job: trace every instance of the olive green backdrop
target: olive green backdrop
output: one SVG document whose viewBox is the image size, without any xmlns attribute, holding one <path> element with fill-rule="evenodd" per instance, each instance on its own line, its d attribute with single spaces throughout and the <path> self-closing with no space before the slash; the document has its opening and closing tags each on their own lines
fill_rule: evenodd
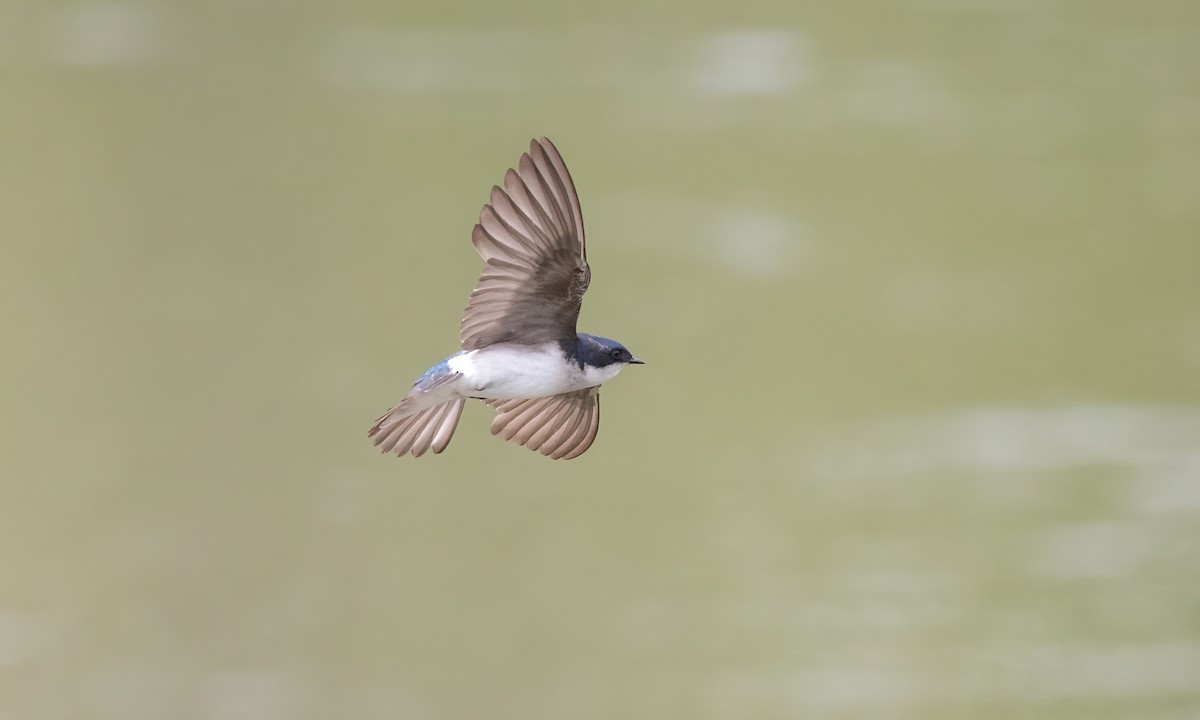
<svg viewBox="0 0 1200 720">
<path fill-rule="evenodd" d="M 1188 0 L 1127 3 L 943 0 L 843 3 L 406 3 L 9 1 L 0 8 L 0 713 L 14 719 L 623 718 L 1050 718 L 1167 720 L 1200 714 L 1200 10 Z M 398 459 L 375 454 L 365 431 L 426 367 L 457 348 L 458 318 L 480 267 L 468 235 L 489 189 L 538 135 L 556 140 L 582 193 L 594 278 L 579 326 L 621 340 L 647 361 L 606 386 L 599 441 L 578 461 L 555 463 L 489 436 L 490 410 L 472 405 L 443 456 Z"/>
</svg>

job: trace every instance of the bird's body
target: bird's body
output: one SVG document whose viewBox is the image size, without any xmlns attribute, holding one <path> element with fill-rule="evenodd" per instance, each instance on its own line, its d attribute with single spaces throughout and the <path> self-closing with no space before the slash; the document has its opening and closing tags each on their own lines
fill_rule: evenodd
<svg viewBox="0 0 1200 720">
<path fill-rule="evenodd" d="M 468 397 L 480 399 L 530 399 L 560 394 L 597 386 L 616 376 L 622 366 L 615 364 L 599 367 L 581 363 L 571 357 L 557 343 L 547 343 L 540 346 L 525 346 L 508 343 L 500 343 L 480 349 L 456 353 L 445 361 L 449 371 L 460 373 L 458 391 Z"/>
<path fill-rule="evenodd" d="M 642 364 L 617 341 L 576 332 L 575 323 L 583 295 L 590 281 L 579 202 L 566 167 L 552 143 L 546 139 L 532 141 L 530 152 L 522 156 L 519 171 L 509 170 L 504 188 L 493 188 L 491 202 L 485 207 L 471 237 L 486 267 L 471 296 L 461 328 L 463 349 L 430 368 L 414 384 L 404 399 L 376 421 L 369 434 L 382 451 L 419 456 L 430 450 L 438 454 L 449 444 L 466 399 L 480 399 L 498 411 L 492 432 L 556 459 L 577 457 L 592 445 L 599 423 L 598 388 L 629 364 Z"/>
</svg>

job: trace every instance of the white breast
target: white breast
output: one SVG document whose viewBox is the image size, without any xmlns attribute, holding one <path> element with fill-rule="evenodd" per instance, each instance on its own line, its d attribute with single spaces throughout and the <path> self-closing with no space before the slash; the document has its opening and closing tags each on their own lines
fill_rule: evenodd
<svg viewBox="0 0 1200 720">
<path fill-rule="evenodd" d="M 460 354 L 448 360 L 449 368 L 463 374 L 459 390 L 464 395 L 494 399 L 533 398 L 559 394 L 577 389 L 579 371 L 578 366 L 568 362 L 558 344 L 551 343 L 541 346 L 498 344 Z"/>
</svg>

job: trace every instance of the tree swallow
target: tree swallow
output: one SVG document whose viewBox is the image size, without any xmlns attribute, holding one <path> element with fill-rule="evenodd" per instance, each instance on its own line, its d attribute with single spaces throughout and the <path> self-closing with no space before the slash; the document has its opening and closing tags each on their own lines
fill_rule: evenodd
<svg viewBox="0 0 1200 720">
<path fill-rule="evenodd" d="M 581 455 L 593 444 L 599 425 L 599 387 L 630 364 L 644 364 L 617 341 L 577 332 L 576 325 L 582 299 L 590 283 L 581 210 L 573 182 L 559 152 L 547 138 L 531 141 L 530 149 L 505 176 L 503 187 L 494 187 L 472 233 L 472 242 L 485 264 L 460 324 L 461 350 L 427 370 L 398 404 L 378 419 L 367 435 L 382 452 L 419 457 L 429 450 L 442 453 L 453 436 L 466 399 L 479 399 L 497 411 L 490 432 L 554 459 L 569 459 Z"/>
</svg>

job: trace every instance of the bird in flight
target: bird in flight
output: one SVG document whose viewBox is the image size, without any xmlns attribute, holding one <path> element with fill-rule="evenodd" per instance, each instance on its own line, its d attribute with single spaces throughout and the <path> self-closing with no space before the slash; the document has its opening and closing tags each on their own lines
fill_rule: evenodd
<svg viewBox="0 0 1200 720">
<path fill-rule="evenodd" d="M 472 242 L 485 264 L 460 324 L 461 349 L 427 370 L 414 384 L 403 399 L 378 419 L 367 435 L 382 452 L 418 457 L 430 450 L 438 454 L 448 447 L 467 399 L 479 399 L 497 411 L 490 432 L 554 459 L 577 458 L 593 444 L 599 425 L 599 387 L 630 364 L 644 364 L 617 341 L 576 331 L 581 302 L 590 282 L 581 209 L 572 179 L 556 147 L 546 138 L 533 141 L 516 168 L 508 170 L 502 187 L 494 187 L 472 233 Z"/>
</svg>

